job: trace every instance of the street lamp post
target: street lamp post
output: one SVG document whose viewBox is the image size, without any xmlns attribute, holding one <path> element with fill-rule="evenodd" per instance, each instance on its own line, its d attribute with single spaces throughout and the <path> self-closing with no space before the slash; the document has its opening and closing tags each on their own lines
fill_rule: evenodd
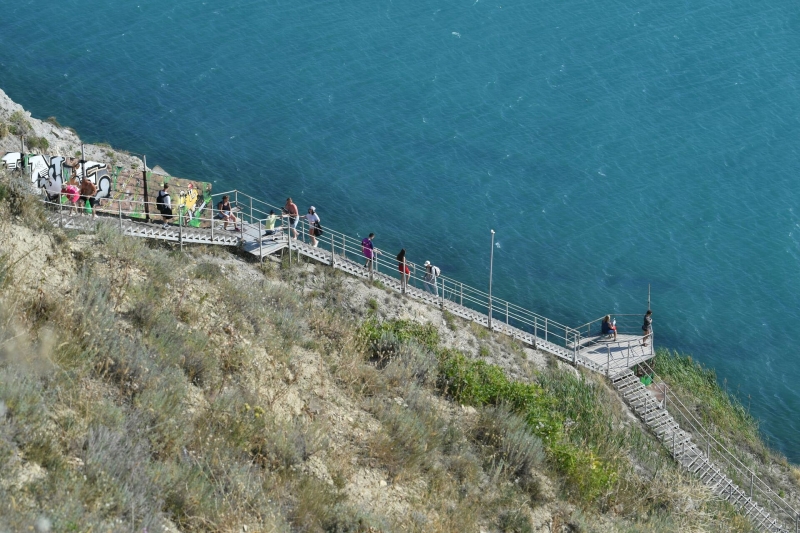
<svg viewBox="0 0 800 533">
<path fill-rule="evenodd" d="M 492 284 L 493 264 L 493 260 L 494 240 L 495 232 L 492 228 L 491 233 L 491 240 L 490 263 L 490 276 L 489 280 L 488 303 L 488 326 L 491 332 L 492 328 Z"/>
</svg>

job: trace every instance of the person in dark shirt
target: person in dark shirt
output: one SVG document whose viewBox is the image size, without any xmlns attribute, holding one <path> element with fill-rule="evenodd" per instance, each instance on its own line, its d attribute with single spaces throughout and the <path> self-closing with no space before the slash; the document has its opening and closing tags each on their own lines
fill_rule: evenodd
<svg viewBox="0 0 800 533">
<path fill-rule="evenodd" d="M 601 325 L 601 329 L 602 335 L 613 335 L 615 342 L 617 339 L 617 333 L 615 324 L 612 323 L 610 315 L 606 315 L 603 320 Z"/>
<path fill-rule="evenodd" d="M 648 337 L 652 334 L 652 311 L 648 310 L 644 316 L 644 320 L 642 328 L 643 332 L 643 339 L 642 346 L 647 346 L 647 341 Z"/>
</svg>

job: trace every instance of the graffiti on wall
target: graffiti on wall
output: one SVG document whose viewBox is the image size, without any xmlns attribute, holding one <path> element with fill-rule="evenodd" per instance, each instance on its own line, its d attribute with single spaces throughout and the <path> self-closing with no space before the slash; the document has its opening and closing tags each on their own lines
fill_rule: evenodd
<svg viewBox="0 0 800 533">
<path fill-rule="evenodd" d="M 30 177 L 31 183 L 34 187 L 45 190 L 50 197 L 60 194 L 62 185 L 74 178 L 78 184 L 86 178 L 97 186 L 96 200 L 110 197 L 111 189 L 111 180 L 105 163 L 87 161 L 82 164 L 75 158 L 65 158 L 61 156 L 33 155 L 24 156 L 18 152 L 6 153 L 2 160 L 5 166 L 10 170 L 25 169 Z"/>
<path fill-rule="evenodd" d="M 150 217 L 159 217 L 155 205 L 155 198 L 163 183 L 169 183 L 174 205 L 187 225 L 198 227 L 210 227 L 211 214 L 211 183 L 187 180 L 173 177 L 162 171 L 156 174 L 148 169 L 146 181 L 149 187 L 145 187 L 145 179 L 141 170 L 117 166 L 112 169 L 105 163 L 90 161 L 82 162 L 78 158 L 33 154 L 23 154 L 19 152 L 8 152 L 2 158 L 2 165 L 29 177 L 32 187 L 47 193 L 51 198 L 61 195 L 62 185 L 71 181 L 78 185 L 86 178 L 97 186 L 95 198 L 98 202 L 96 208 L 99 213 L 122 213 L 130 218 L 145 219 L 149 208 Z"/>
</svg>

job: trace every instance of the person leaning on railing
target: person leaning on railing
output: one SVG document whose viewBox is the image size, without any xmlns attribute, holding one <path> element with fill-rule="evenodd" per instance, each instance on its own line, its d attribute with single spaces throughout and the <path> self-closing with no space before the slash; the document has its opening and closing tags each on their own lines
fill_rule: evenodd
<svg viewBox="0 0 800 533">
<path fill-rule="evenodd" d="M 291 197 L 288 197 L 283 210 L 283 216 L 288 218 L 288 225 L 291 232 L 293 238 L 297 239 L 297 233 L 296 228 L 299 221 L 299 212 L 296 204 L 294 204 Z"/>
</svg>

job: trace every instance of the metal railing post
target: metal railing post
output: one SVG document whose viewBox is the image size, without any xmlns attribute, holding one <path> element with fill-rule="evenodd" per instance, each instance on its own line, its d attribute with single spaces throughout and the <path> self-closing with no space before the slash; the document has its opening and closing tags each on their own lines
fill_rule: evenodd
<svg viewBox="0 0 800 533">
<path fill-rule="evenodd" d="M 121 201 L 118 201 L 119 222 L 120 233 L 124 234 L 122 218 Z"/>
<path fill-rule="evenodd" d="M 460 283 L 460 305 L 463 306 L 463 283 Z"/>
<path fill-rule="evenodd" d="M 179 216 L 178 214 L 179 222 L 179 238 L 180 250 L 182 253 L 183 249 L 183 214 L 180 209 L 180 206 L 178 210 L 179 212 Z"/>
<path fill-rule="evenodd" d="M 667 386 L 665 382 L 663 383 L 664 397 L 664 409 L 667 410 Z"/>
<path fill-rule="evenodd" d="M 293 229 L 290 224 L 289 227 L 287 231 L 288 239 L 288 249 L 289 265 L 291 268 L 292 262 L 292 229 Z"/>
<path fill-rule="evenodd" d="M 442 288 L 441 286 L 442 291 L 440 303 L 441 310 L 444 311 L 445 309 L 445 281 L 443 277 L 442 279 Z M 436 282 L 434 280 L 434 287 Z"/>
<path fill-rule="evenodd" d="M 401 292 L 406 295 L 407 287 L 407 274 L 406 276 L 407 263 L 405 257 L 403 259 L 403 267 L 401 275 Z"/>
<path fill-rule="evenodd" d="M 370 263 L 369 278 L 370 282 L 374 281 L 374 266 L 376 259 L 373 253 L 373 257 Z"/>
<path fill-rule="evenodd" d="M 263 262 L 263 242 L 262 227 L 262 223 L 260 219 L 259 220 L 258 232 L 259 250 L 259 256 L 260 262 Z"/>
<path fill-rule="evenodd" d="M 607 368 L 606 373 L 607 377 L 610 376 L 610 361 L 611 355 L 610 350 L 610 346 L 607 345 Z"/>
<path fill-rule="evenodd" d="M 333 233 L 330 234 L 331 246 L 331 265 L 334 269 L 335 267 L 335 255 L 334 242 L 334 238 Z"/>
<path fill-rule="evenodd" d="M 752 471 L 751 471 L 750 490 L 750 497 L 752 500 L 753 494 L 754 474 Z"/>
<path fill-rule="evenodd" d="M 506 323 L 508 326 L 509 322 L 509 304 L 507 300 L 506 302 Z"/>
<path fill-rule="evenodd" d="M 253 213 L 253 201 L 252 196 L 248 199 L 250 199 L 250 222 L 252 225 Z"/>
<path fill-rule="evenodd" d="M 544 333 L 545 342 L 546 341 L 548 341 L 548 320 L 545 316 Z"/>
<path fill-rule="evenodd" d="M 210 222 L 211 226 L 211 239 L 213 245 L 214 239 L 214 227 L 215 225 L 213 202 L 210 208 L 211 218 Z"/>
<path fill-rule="evenodd" d="M 61 202 L 62 198 L 63 197 L 59 194 L 58 198 L 59 204 L 59 227 L 63 229 L 64 224 L 63 223 L 63 203 Z"/>
<path fill-rule="evenodd" d="M 581 345 L 580 344 L 580 340 L 579 335 L 578 337 L 574 339 L 573 350 L 573 366 L 577 366 L 577 355 Z M 537 321 L 535 319 L 534 322 L 534 337 L 535 335 L 536 329 L 536 325 Z"/>
</svg>

